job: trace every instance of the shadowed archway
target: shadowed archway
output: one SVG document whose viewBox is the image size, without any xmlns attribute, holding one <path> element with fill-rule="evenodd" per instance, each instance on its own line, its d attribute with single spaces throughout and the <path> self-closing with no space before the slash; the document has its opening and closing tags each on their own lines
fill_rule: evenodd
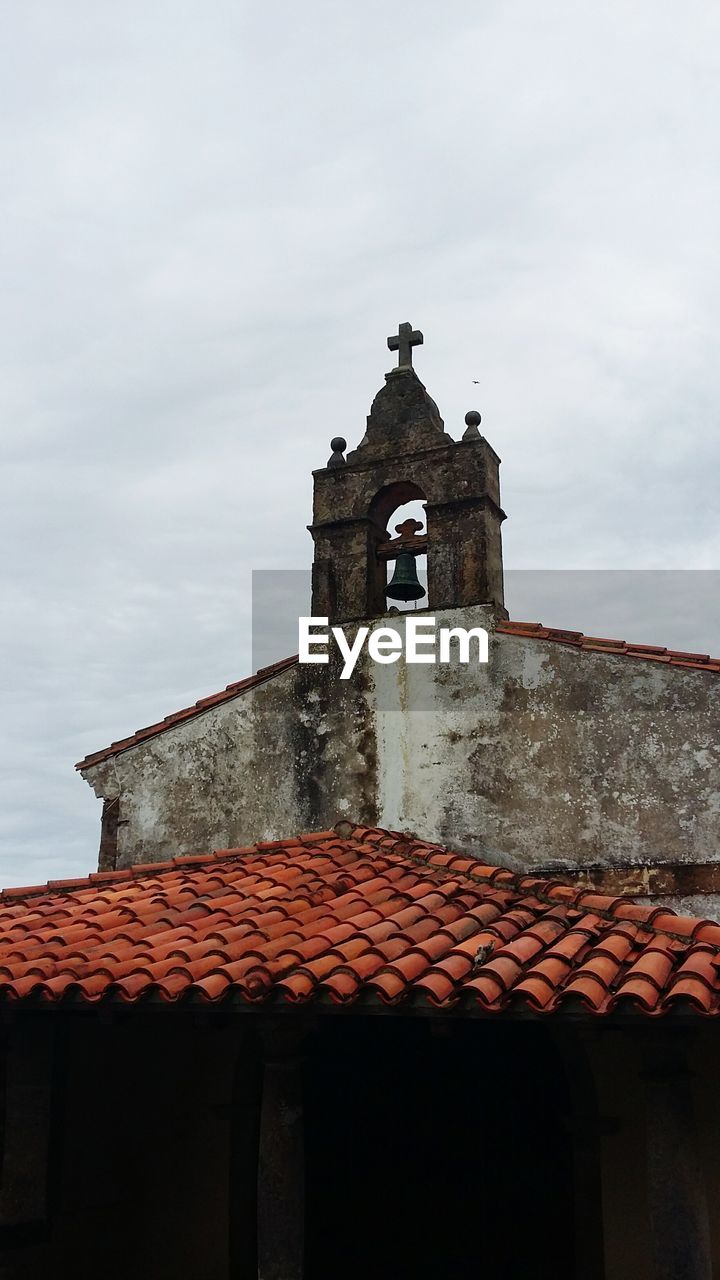
<svg viewBox="0 0 720 1280">
<path fill-rule="evenodd" d="M 487 1280 L 534 1276 L 534 1280 L 570 1280 L 574 1276 L 573 1177 L 569 1123 L 570 1103 L 562 1064 L 544 1027 L 473 1020 L 460 1022 L 380 1017 L 328 1019 L 309 1042 L 305 1069 L 307 1162 L 306 1279 L 381 1280 L 462 1280 L 475 1275 Z"/>
</svg>

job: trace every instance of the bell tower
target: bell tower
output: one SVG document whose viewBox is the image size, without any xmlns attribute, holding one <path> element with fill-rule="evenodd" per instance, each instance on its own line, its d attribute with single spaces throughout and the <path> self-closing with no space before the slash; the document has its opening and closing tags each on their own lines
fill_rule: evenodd
<svg viewBox="0 0 720 1280">
<path fill-rule="evenodd" d="M 398 366 L 385 375 L 385 384 L 373 400 L 364 437 L 356 449 L 346 454 L 346 440 L 336 436 L 331 443 L 332 454 L 325 468 L 314 471 L 313 537 L 312 616 L 327 616 L 332 624 L 380 616 L 388 611 L 387 561 L 395 561 L 395 579 L 408 583 L 413 597 L 411 557 L 428 553 L 428 598 L 419 604 L 434 610 L 491 603 L 504 618 L 501 524 L 505 517 L 500 505 L 498 456 L 479 432 L 480 414 L 467 413 L 465 435 L 457 442 L 446 432 L 438 409 L 412 366 L 412 348 L 423 343 L 423 334 L 406 322 L 387 341 L 389 349 L 398 352 Z M 422 534 L 416 521 L 403 521 L 392 538 L 386 526 L 396 508 L 417 498 L 424 503 L 428 528 Z"/>
</svg>

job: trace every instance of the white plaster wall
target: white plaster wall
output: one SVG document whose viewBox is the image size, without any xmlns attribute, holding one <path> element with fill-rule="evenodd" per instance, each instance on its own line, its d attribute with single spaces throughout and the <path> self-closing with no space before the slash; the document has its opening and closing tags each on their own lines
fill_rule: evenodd
<svg viewBox="0 0 720 1280">
<path fill-rule="evenodd" d="M 487 667 L 373 667 L 377 716 L 379 817 L 382 825 L 417 829 L 423 836 L 484 852 L 521 867 L 558 859 L 569 861 L 638 860 L 654 855 L 669 859 L 708 860 L 720 857 L 720 679 L 709 672 L 691 671 L 634 658 L 578 650 L 549 641 L 494 634 Z M 493 626 L 490 610 L 476 609 L 436 616 L 438 625 Z"/>
</svg>

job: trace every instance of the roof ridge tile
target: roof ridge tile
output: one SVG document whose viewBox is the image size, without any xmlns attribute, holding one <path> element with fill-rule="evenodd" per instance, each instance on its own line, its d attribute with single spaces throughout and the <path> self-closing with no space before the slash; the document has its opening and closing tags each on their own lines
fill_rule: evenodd
<svg viewBox="0 0 720 1280">
<path fill-rule="evenodd" d="M 200 699 L 190 706 L 181 709 L 150 725 L 137 730 L 132 734 L 111 743 L 109 747 L 90 753 L 77 763 L 75 769 L 83 771 L 146 740 L 149 736 L 154 736 L 172 727 L 179 721 L 199 715 L 216 705 L 231 700 L 244 692 L 258 687 L 282 672 L 297 664 L 299 656 L 293 655 L 257 670 L 254 674 L 226 686 L 224 690 Z"/>
<path fill-rule="evenodd" d="M 511 620 L 500 620 L 495 627 L 500 634 L 537 639 L 569 645 L 592 652 L 606 652 L 611 654 L 630 657 L 645 661 L 654 661 L 687 669 L 704 669 L 720 674 L 720 658 L 713 658 L 706 654 L 687 653 L 649 644 L 629 643 L 623 640 L 604 637 L 589 636 L 581 632 L 552 627 L 546 627 L 539 623 L 524 623 Z"/>
</svg>

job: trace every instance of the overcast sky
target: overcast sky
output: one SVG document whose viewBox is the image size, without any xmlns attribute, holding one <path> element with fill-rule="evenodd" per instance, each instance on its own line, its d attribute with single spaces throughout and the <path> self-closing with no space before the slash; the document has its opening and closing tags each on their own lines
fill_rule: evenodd
<svg viewBox="0 0 720 1280">
<path fill-rule="evenodd" d="M 468 408 L 480 408 L 484 432 L 501 456 L 506 564 L 515 568 L 720 568 L 719 182 L 720 8 L 709 0 L 543 0 L 384 1 L 244 0 L 0 0 L 0 349 L 2 576 L 0 884 L 28 883 L 95 869 L 100 805 L 73 769 L 76 759 L 249 672 L 251 569 L 304 568 L 310 560 L 311 469 L 325 464 L 336 432 L 358 444 L 370 402 L 391 363 L 385 337 L 407 318 L 426 334 L 415 365 L 456 437 Z M 677 593 L 634 634 L 604 585 L 605 633 L 653 643 L 678 643 Z M 544 622 L 598 631 L 586 595 L 568 608 L 531 609 Z M 710 648 L 712 618 L 682 607 L 685 643 Z M 527 612 L 510 597 L 511 616 Z"/>
</svg>

